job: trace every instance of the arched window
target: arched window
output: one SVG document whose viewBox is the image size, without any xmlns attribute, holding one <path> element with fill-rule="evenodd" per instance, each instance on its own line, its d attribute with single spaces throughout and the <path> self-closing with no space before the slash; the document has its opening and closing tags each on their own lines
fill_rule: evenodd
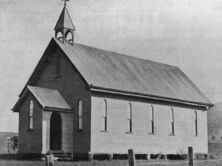
<svg viewBox="0 0 222 166">
<path fill-rule="evenodd" d="M 102 121 L 103 119 L 102 126 L 102 131 L 107 131 L 107 102 L 104 98 L 104 103 L 103 107 L 104 105 L 102 112 Z"/>
<path fill-rule="evenodd" d="M 132 106 L 130 102 L 129 103 L 129 107 L 127 111 L 127 122 L 128 132 L 132 132 Z"/>
<path fill-rule="evenodd" d="M 63 33 L 59 31 L 56 33 L 56 38 L 62 42 L 63 42 Z"/>
<path fill-rule="evenodd" d="M 78 102 L 78 130 L 82 130 L 83 128 L 83 115 L 82 102 L 80 99 Z"/>
<path fill-rule="evenodd" d="M 61 76 L 61 55 L 57 55 L 56 60 L 56 76 Z"/>
<path fill-rule="evenodd" d="M 195 136 L 199 135 L 198 134 L 198 120 L 197 111 L 195 111 Z"/>
<path fill-rule="evenodd" d="M 174 124 L 175 126 L 174 119 L 174 110 L 171 106 L 171 134 L 174 135 L 175 133 L 175 127 Z"/>
<path fill-rule="evenodd" d="M 72 45 L 73 39 L 73 34 L 69 31 L 68 30 L 65 36 L 66 41 L 70 42 Z"/>
<path fill-rule="evenodd" d="M 154 120 L 154 109 L 153 105 L 151 105 L 150 114 L 150 133 L 153 134 L 155 133 L 155 128 L 154 123 L 155 125 Z"/>
<path fill-rule="evenodd" d="M 32 130 L 33 128 L 33 113 L 34 105 L 32 100 L 30 100 L 29 107 L 29 126 L 28 124 L 29 128 L 30 129 Z"/>
</svg>

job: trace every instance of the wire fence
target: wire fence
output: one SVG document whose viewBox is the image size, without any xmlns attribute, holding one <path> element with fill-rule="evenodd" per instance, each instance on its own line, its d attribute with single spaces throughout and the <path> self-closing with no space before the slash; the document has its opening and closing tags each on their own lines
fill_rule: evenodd
<svg viewBox="0 0 222 166">
<path fill-rule="evenodd" d="M 128 166 L 128 164 L 127 163 L 117 162 L 107 162 L 99 161 L 97 162 L 57 162 L 56 161 L 55 166 Z M 187 160 L 185 161 L 178 161 L 180 162 L 172 161 L 155 162 L 141 163 L 137 163 L 136 166 L 189 166 L 189 162 Z M 45 166 L 45 162 L 41 161 L 0 161 L 0 165 L 3 166 Z M 194 166 L 221 166 L 222 164 L 222 159 L 218 160 L 208 160 L 198 161 L 194 161 Z"/>
<path fill-rule="evenodd" d="M 139 161 L 137 164 L 137 161 L 135 157 L 134 150 L 132 149 L 128 149 L 128 156 L 129 166 L 165 166 L 169 165 L 176 166 L 222 166 L 222 159 L 212 160 L 206 159 L 207 156 L 204 155 L 204 159 L 202 160 L 194 160 L 194 156 L 193 147 L 188 147 L 188 152 L 187 157 L 188 155 L 188 160 L 180 161 L 173 161 L 167 160 L 166 161 L 167 157 L 166 155 L 163 155 L 165 160 L 162 161 L 158 162 L 158 161 L 154 163 L 150 162 L 139 163 Z M 195 155 L 198 156 L 200 157 L 200 155 Z"/>
<path fill-rule="evenodd" d="M 117 161 L 113 160 L 115 161 L 86 161 L 72 162 L 74 161 L 66 162 L 55 162 L 55 166 L 128 166 L 128 162 L 126 160 L 124 161 Z M 180 161 L 173 161 L 167 160 L 165 161 L 147 161 L 149 162 L 141 161 L 136 161 L 136 166 L 189 166 L 189 162 L 188 160 Z M 0 166 L 45 166 L 45 162 L 43 161 L 30 161 L 10 160 L 0 160 Z M 222 166 L 222 159 L 214 159 L 212 160 L 194 160 L 194 166 Z"/>
<path fill-rule="evenodd" d="M 169 162 L 165 161 L 166 162 L 157 162 L 143 163 L 137 163 L 136 166 L 145 166 L 149 165 L 150 166 L 150 165 L 154 166 L 158 165 L 156 166 L 163 165 L 180 165 L 187 164 L 188 166 L 189 162 L 190 161 L 185 161 L 175 162 L 171 161 L 173 162 Z"/>
<path fill-rule="evenodd" d="M 189 166 L 189 161 L 187 160 L 185 161 L 170 161 L 156 162 L 152 162 L 136 163 L 136 166 L 166 166 L 170 165 L 175 166 Z M 222 166 L 222 159 L 214 159 L 210 160 L 194 160 L 193 163 L 194 166 Z"/>
</svg>

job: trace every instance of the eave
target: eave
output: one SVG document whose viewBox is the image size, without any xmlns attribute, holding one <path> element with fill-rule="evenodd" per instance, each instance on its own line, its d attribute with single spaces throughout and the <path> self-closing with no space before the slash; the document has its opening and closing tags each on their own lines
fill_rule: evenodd
<svg viewBox="0 0 222 166">
<path fill-rule="evenodd" d="M 207 110 L 215 105 L 211 104 L 213 103 L 206 103 L 190 101 L 178 99 L 171 98 L 159 96 L 147 94 L 138 93 L 126 91 L 113 89 L 105 88 L 92 85 L 90 85 L 90 91 L 95 92 L 102 93 L 106 93 L 115 95 L 119 95 L 127 97 L 133 97 L 145 99 L 159 101 L 163 102 L 179 104 L 187 106 L 199 107 L 205 109 L 203 110 Z"/>
<path fill-rule="evenodd" d="M 47 107 L 45 107 L 41 108 L 45 111 L 55 111 L 62 112 L 73 113 L 74 110 L 72 109 L 63 109 L 59 108 Z"/>
</svg>

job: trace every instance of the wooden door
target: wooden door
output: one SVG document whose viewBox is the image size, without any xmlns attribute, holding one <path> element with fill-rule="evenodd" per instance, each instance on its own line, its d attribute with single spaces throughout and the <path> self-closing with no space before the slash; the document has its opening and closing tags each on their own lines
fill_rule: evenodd
<svg viewBox="0 0 222 166">
<path fill-rule="evenodd" d="M 62 134 L 62 130 L 61 132 L 62 128 L 61 115 L 57 112 L 53 112 L 51 116 L 50 123 L 50 150 L 61 150 L 61 146 Z"/>
</svg>

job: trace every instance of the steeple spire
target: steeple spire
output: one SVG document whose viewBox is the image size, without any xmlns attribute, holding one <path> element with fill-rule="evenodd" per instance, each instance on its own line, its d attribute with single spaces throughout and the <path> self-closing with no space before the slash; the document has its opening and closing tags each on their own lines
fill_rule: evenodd
<svg viewBox="0 0 222 166">
<path fill-rule="evenodd" d="M 64 0 L 64 6 L 62 11 L 56 24 L 54 29 L 55 31 L 55 38 L 59 39 L 60 41 L 64 43 L 65 42 L 69 42 L 67 43 L 73 44 L 74 40 L 74 34 L 75 28 L 72 21 L 68 11 L 66 7 L 66 1 L 68 1 L 69 0 Z"/>
</svg>

